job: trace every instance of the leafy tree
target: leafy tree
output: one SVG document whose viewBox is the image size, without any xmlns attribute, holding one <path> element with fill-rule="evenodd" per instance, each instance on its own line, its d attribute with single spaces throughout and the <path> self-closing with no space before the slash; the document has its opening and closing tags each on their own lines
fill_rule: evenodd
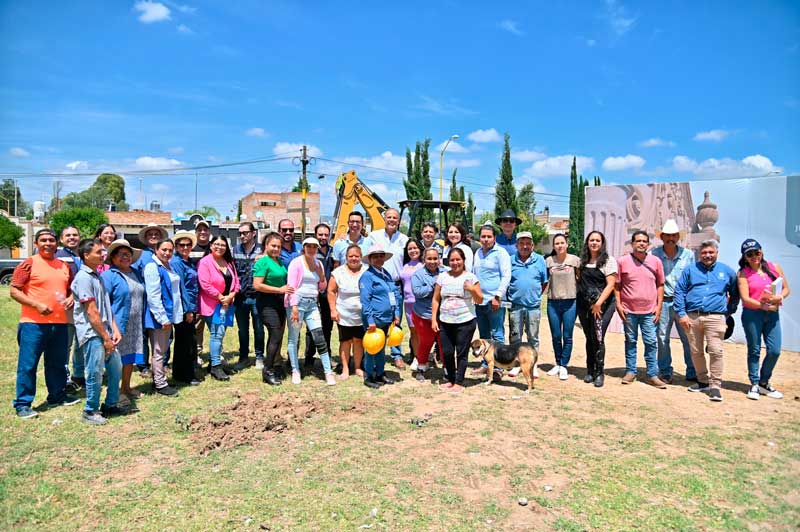
<svg viewBox="0 0 800 532">
<path fill-rule="evenodd" d="M 128 210 L 129 206 L 126 201 L 125 192 L 125 185 L 124 178 L 116 174 L 105 173 L 98 176 L 95 181 L 88 189 L 78 192 L 71 192 L 64 197 L 61 204 L 61 208 L 81 208 L 94 207 L 102 209 L 106 209 L 112 200 L 117 210 L 122 211 Z M 54 199 L 51 203 L 51 209 L 55 209 Z"/>
<path fill-rule="evenodd" d="M 217 220 L 221 220 L 221 216 L 218 210 L 211 206 L 205 205 L 197 209 L 193 209 L 186 212 L 185 214 L 187 217 L 193 214 L 200 214 L 203 218 L 207 219 L 212 217 Z"/>
<path fill-rule="evenodd" d="M 578 212 L 579 208 L 578 199 L 578 180 L 576 164 L 576 159 L 574 156 L 571 169 L 570 182 L 569 217 L 568 252 L 578 256 L 582 247 L 583 230 L 583 226 L 579 225 Z"/>
<path fill-rule="evenodd" d="M 467 217 L 465 226 L 468 232 L 472 232 L 474 229 L 474 220 L 475 206 L 472 193 L 470 192 L 468 196 L 466 211 L 466 217 Z"/>
<path fill-rule="evenodd" d="M 237 209 L 236 220 L 238 223 L 241 219 L 242 211 L 242 203 L 240 199 L 237 203 Z"/>
<path fill-rule="evenodd" d="M 14 179 L 4 179 L 0 185 L 0 208 L 8 209 L 9 215 L 14 215 L 15 199 L 15 190 L 16 192 L 16 203 L 18 216 L 31 219 L 33 214 L 31 205 L 24 200 L 18 186 L 15 186 Z"/>
<path fill-rule="evenodd" d="M 517 202 L 519 210 L 518 215 L 523 221 L 517 229 L 518 232 L 523 231 L 531 231 L 535 245 L 539 243 L 547 236 L 547 231 L 543 224 L 536 221 L 535 216 L 535 210 L 536 202 L 534 192 L 534 185 L 530 182 L 521 187 L 517 196 Z"/>
<path fill-rule="evenodd" d="M 95 207 L 77 207 L 63 209 L 57 212 L 50 217 L 50 227 L 58 234 L 64 227 L 73 226 L 77 228 L 82 238 L 92 237 L 97 229 L 101 224 L 108 223 L 108 218 L 103 210 Z"/>
<path fill-rule="evenodd" d="M 413 157 L 409 148 L 406 149 L 406 158 L 407 178 L 403 180 L 406 195 L 408 199 L 417 199 L 428 200 L 433 199 L 431 191 L 429 152 L 430 142 L 429 138 L 423 142 L 417 141 Z M 415 221 L 415 225 L 411 230 L 411 234 L 417 235 L 421 231 L 421 227 L 424 222 L 431 219 L 433 212 L 429 209 L 422 209 L 417 214 Z"/>
<path fill-rule="evenodd" d="M 299 176 L 297 184 L 292 188 L 291 192 L 301 192 L 304 188 L 307 192 L 309 189 L 309 187 L 307 179 L 304 179 L 302 173 Z"/>
<path fill-rule="evenodd" d="M 517 205 L 516 191 L 514 187 L 510 153 L 510 136 L 507 132 L 504 136 L 504 147 L 501 162 L 500 171 L 495 189 L 495 217 L 501 216 L 502 212 L 508 209 L 518 212 Z"/>
<path fill-rule="evenodd" d="M 16 224 L 11 221 L 5 216 L 0 214 L 0 250 L 5 248 L 9 249 L 20 248 L 22 245 L 22 239 L 24 236 L 24 230 Z"/>
</svg>

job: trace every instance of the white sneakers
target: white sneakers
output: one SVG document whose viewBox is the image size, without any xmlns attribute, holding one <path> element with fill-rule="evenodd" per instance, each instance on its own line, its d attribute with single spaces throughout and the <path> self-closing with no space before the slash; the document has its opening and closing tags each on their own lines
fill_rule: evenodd
<svg viewBox="0 0 800 532">
<path fill-rule="evenodd" d="M 564 381 L 568 379 L 568 374 L 567 367 L 559 366 L 559 370 L 558 375 L 560 380 Z"/>
<path fill-rule="evenodd" d="M 292 378 L 291 380 L 292 384 L 297 385 L 301 384 L 301 372 L 299 371 L 293 371 L 292 374 Z"/>
<path fill-rule="evenodd" d="M 264 368 L 264 363 L 262 358 L 256 358 L 255 367 L 258 370 L 260 370 Z"/>
<path fill-rule="evenodd" d="M 758 400 L 760 397 L 759 390 L 759 386 L 757 385 L 752 385 L 747 394 L 747 398 L 753 400 Z"/>
<path fill-rule="evenodd" d="M 557 365 L 547 372 L 548 377 L 549 376 L 553 376 L 558 375 L 560 370 L 560 366 Z"/>
<path fill-rule="evenodd" d="M 534 366 L 533 374 L 533 378 L 539 378 L 538 366 Z"/>
<path fill-rule="evenodd" d="M 762 395 L 764 395 L 770 398 L 777 399 L 783 399 L 783 394 L 777 390 L 769 383 L 763 386 L 758 384 L 758 392 Z"/>
<path fill-rule="evenodd" d="M 334 374 L 333 373 L 329 373 L 325 375 L 326 381 L 327 386 L 332 386 L 336 385 L 336 379 Z"/>
<path fill-rule="evenodd" d="M 521 371 L 521 368 L 522 367 L 518 366 L 513 368 L 508 372 L 509 377 L 517 377 Z"/>
</svg>

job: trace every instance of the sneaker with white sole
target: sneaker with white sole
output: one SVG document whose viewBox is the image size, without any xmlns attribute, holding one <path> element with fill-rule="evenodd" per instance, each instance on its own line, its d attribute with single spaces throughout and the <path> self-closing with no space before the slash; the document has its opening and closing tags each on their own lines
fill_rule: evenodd
<svg viewBox="0 0 800 532">
<path fill-rule="evenodd" d="M 746 396 L 747 396 L 748 399 L 754 400 L 758 400 L 760 397 L 759 391 L 759 387 L 756 383 L 756 385 L 752 385 Z"/>
<path fill-rule="evenodd" d="M 559 379 L 563 381 L 568 380 L 568 372 L 567 367 L 560 366 L 559 368 L 559 372 L 558 373 Z"/>
<path fill-rule="evenodd" d="M 325 375 L 326 383 L 329 386 L 334 386 L 337 384 L 335 376 L 333 373 L 329 373 Z"/>
<path fill-rule="evenodd" d="M 508 376 L 513 378 L 518 376 L 521 371 L 521 368 L 522 367 L 518 366 L 513 368 L 508 372 Z"/>
<path fill-rule="evenodd" d="M 534 379 L 539 378 L 538 366 L 535 366 L 533 372 L 533 377 Z"/>
<path fill-rule="evenodd" d="M 547 372 L 547 376 L 555 376 L 559 374 L 561 366 L 556 365 Z"/>
<path fill-rule="evenodd" d="M 779 399 L 783 398 L 783 394 L 774 388 L 771 384 L 768 383 L 763 385 L 761 384 L 758 385 L 758 391 L 761 395 L 765 395 L 768 397 L 775 399 Z"/>
<path fill-rule="evenodd" d="M 708 393 L 711 389 L 708 383 L 701 383 L 699 382 L 694 384 L 688 388 L 686 389 L 690 392 L 697 392 Z"/>
<path fill-rule="evenodd" d="M 263 358 L 256 358 L 255 367 L 258 370 L 263 370 L 264 366 Z"/>
<path fill-rule="evenodd" d="M 712 401 L 717 402 L 721 402 L 723 399 L 721 394 L 721 390 L 718 388 L 711 388 L 708 393 L 709 399 Z"/>
<path fill-rule="evenodd" d="M 292 384 L 297 385 L 301 384 L 301 372 L 299 371 L 293 371 L 291 380 Z"/>
</svg>

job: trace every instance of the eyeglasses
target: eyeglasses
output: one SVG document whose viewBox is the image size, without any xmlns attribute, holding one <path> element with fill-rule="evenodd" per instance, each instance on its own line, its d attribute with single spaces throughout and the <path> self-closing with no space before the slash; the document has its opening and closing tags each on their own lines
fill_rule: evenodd
<svg viewBox="0 0 800 532">
<path fill-rule="evenodd" d="M 291 233 L 292 233 L 295 231 L 294 228 L 279 228 L 280 232 Z"/>
<path fill-rule="evenodd" d="M 745 256 L 749 258 L 756 256 L 757 256 L 760 254 L 760 250 L 753 250 L 746 252 Z"/>
<path fill-rule="evenodd" d="M 189 243 L 180 243 L 176 245 L 178 246 L 176 247 L 185 248 L 191 248 L 193 244 Z"/>
<path fill-rule="evenodd" d="M 241 236 L 250 234 L 254 231 L 240 231 L 237 233 Z"/>
</svg>

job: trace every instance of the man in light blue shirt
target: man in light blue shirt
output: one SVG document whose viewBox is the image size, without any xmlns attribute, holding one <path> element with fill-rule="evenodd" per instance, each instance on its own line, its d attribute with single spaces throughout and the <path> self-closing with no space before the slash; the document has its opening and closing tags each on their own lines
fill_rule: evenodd
<svg viewBox="0 0 800 532">
<path fill-rule="evenodd" d="M 504 248 L 496 244 L 496 231 L 492 225 L 484 225 L 480 230 L 479 236 L 481 243 L 481 247 L 475 254 L 473 264 L 473 273 L 478 277 L 483 295 L 483 302 L 476 306 L 476 311 L 480 338 L 494 340 L 505 344 L 504 318 L 505 312 L 500 302 L 505 299 L 507 290 L 511 279 L 511 266 L 510 257 Z"/>
<path fill-rule="evenodd" d="M 509 323 L 510 327 L 510 344 L 522 341 L 523 327 L 528 341 L 537 349 L 539 344 L 540 305 L 543 292 L 547 289 L 549 277 L 544 258 L 533 251 L 533 245 L 532 234 L 526 230 L 517 234 L 517 253 L 511 257 L 511 278 L 507 293 L 511 306 Z"/>
<path fill-rule="evenodd" d="M 348 232 L 334 242 L 332 254 L 335 268 L 346 263 L 345 254 L 348 247 L 353 244 L 358 245 L 362 251 L 362 255 L 365 255 L 368 250 L 365 237 L 362 235 L 363 221 L 363 214 L 358 211 L 353 211 L 348 216 Z"/>
<path fill-rule="evenodd" d="M 659 379 L 668 384 L 672 384 L 673 378 L 673 371 L 670 341 L 671 331 L 678 318 L 673 307 L 673 303 L 675 285 L 685 269 L 694 262 L 694 255 L 689 249 L 681 247 L 677 244 L 680 238 L 680 230 L 675 220 L 669 218 L 664 225 L 659 236 L 662 241 L 663 245 L 652 250 L 652 254 L 661 260 L 665 277 L 663 303 L 657 330 Z M 676 326 L 683 350 L 684 359 L 686 367 L 685 380 L 697 382 L 696 372 L 691 357 L 691 350 L 687 334 L 683 327 Z"/>
</svg>

